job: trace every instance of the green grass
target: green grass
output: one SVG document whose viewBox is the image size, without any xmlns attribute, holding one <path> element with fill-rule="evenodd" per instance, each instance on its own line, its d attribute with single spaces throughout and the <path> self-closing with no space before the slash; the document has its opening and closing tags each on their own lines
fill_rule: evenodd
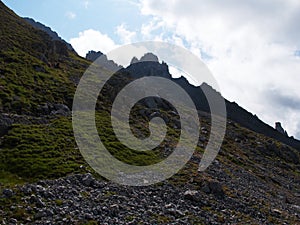
<svg viewBox="0 0 300 225">
<path fill-rule="evenodd" d="M 53 103 L 63 103 L 71 107 L 73 96 L 75 92 L 75 85 L 71 80 L 72 76 L 80 77 L 83 73 L 88 64 L 83 64 L 80 69 L 75 69 L 72 64 L 72 61 L 67 60 L 60 64 L 61 69 L 52 68 L 29 54 L 17 49 L 0 52 L 0 67 L 1 75 L 0 84 L 0 95 L 1 99 L 0 106 L 0 110 L 11 113 L 39 115 L 38 107 L 41 105 L 48 102 Z M 35 71 L 34 66 L 38 66 L 44 68 L 46 72 L 39 72 Z"/>
<path fill-rule="evenodd" d="M 98 129 L 99 135 L 103 143 L 108 150 L 113 156 L 119 160 L 129 164 L 141 166 L 150 165 L 159 162 L 163 160 L 162 151 L 166 143 L 166 141 L 159 146 L 153 150 L 149 151 L 137 151 L 131 149 L 119 142 L 113 131 L 112 126 L 110 122 L 110 115 L 105 112 L 101 113 L 96 113 L 96 122 Z M 146 122 L 140 119 L 133 122 L 138 130 L 147 134 L 149 131 Z M 167 139 L 175 145 L 177 136 L 173 134 L 177 132 L 171 129 L 167 134 Z M 121 128 L 124 123 L 121 122 L 119 124 Z"/>
<path fill-rule="evenodd" d="M 24 179 L 23 179 L 15 174 L 13 174 L 7 171 L 1 170 L 0 171 L 0 186 L 7 186 L 7 185 L 9 186 L 13 184 L 23 184 L 25 182 Z"/>
<path fill-rule="evenodd" d="M 79 172 L 83 172 L 80 168 L 81 165 L 86 165 L 79 151 L 76 147 L 73 135 L 70 118 L 61 117 L 61 118 L 53 120 L 50 124 L 36 125 L 15 124 L 8 134 L 4 137 L 3 142 L 0 148 L 0 171 L 6 171 L 12 174 L 10 180 L 16 175 L 26 180 L 45 178 L 57 178 L 72 173 Z"/>
<path fill-rule="evenodd" d="M 0 170 L 2 175 L 0 180 L 3 184 L 10 183 L 18 183 L 26 181 L 33 181 L 38 179 L 53 178 L 58 178 L 73 173 L 80 173 L 89 171 L 93 172 L 86 163 L 76 145 L 71 122 L 71 118 L 65 117 L 61 117 L 56 119 L 51 120 L 49 124 L 42 124 L 38 125 L 30 124 L 14 124 L 11 130 L 3 138 L 0 147 Z M 101 139 L 108 150 L 119 160 L 132 165 L 149 165 L 160 161 L 163 159 L 161 154 L 163 146 L 161 146 L 152 151 L 138 151 L 132 150 L 120 143 L 115 136 L 110 123 L 110 115 L 104 112 L 102 113 L 97 113 L 96 120 L 97 125 Z M 171 143 L 172 136 L 169 137 Z"/>
</svg>

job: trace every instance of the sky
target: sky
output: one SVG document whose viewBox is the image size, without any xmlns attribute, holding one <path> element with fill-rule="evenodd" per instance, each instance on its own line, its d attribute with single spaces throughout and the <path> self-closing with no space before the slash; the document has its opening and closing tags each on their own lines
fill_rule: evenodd
<svg viewBox="0 0 300 225">
<path fill-rule="evenodd" d="M 191 51 L 204 61 L 217 81 L 223 96 L 231 101 L 235 101 L 241 106 L 272 126 L 279 120 L 288 133 L 300 140 L 300 0 L 221 0 L 170 0 L 166 1 L 158 0 L 53 0 L 38 1 L 34 0 L 4 0 L 3 2 L 20 16 L 32 18 L 50 27 L 64 39 L 70 43 L 81 56 L 85 56 L 87 51 L 94 50 L 106 53 L 124 44 L 142 41 L 163 41 L 181 46 Z"/>
</svg>

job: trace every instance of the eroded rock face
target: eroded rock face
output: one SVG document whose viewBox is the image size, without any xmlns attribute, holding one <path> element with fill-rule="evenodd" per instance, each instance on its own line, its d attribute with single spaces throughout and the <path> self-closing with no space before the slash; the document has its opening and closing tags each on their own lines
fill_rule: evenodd
<svg viewBox="0 0 300 225">
<path fill-rule="evenodd" d="M 54 115 L 67 116 L 71 115 L 71 111 L 70 111 L 69 107 L 64 104 L 58 104 L 46 103 L 42 105 L 40 105 L 38 110 L 41 115 Z"/>
<path fill-rule="evenodd" d="M 140 62 L 150 61 L 157 62 L 158 62 L 158 57 L 152 53 L 146 53 L 145 55 L 141 57 Z"/>
<path fill-rule="evenodd" d="M 89 51 L 86 55 L 86 59 L 92 61 L 94 61 L 98 58 L 103 55 L 103 53 L 99 51 L 98 52 L 94 51 Z"/>
<path fill-rule="evenodd" d="M 133 57 L 130 63 L 131 64 L 133 64 L 139 62 L 139 60 L 135 57 Z"/>
<path fill-rule="evenodd" d="M 276 122 L 275 125 L 275 129 L 279 132 L 285 135 L 286 136 L 288 136 L 287 131 L 284 130 L 280 122 Z"/>
</svg>

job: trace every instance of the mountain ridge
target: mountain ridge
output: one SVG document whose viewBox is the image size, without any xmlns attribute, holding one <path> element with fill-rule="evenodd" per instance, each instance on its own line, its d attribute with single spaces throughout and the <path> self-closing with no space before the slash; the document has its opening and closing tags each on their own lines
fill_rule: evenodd
<svg viewBox="0 0 300 225">
<path fill-rule="evenodd" d="M 129 73 L 133 78 L 141 78 L 140 74 L 143 74 L 143 76 L 152 76 L 154 75 L 163 77 L 169 79 L 173 81 L 179 85 L 184 88 L 194 101 L 197 109 L 206 112 L 210 112 L 210 108 L 202 89 L 205 89 L 208 94 L 214 99 L 223 98 L 220 93 L 215 90 L 208 84 L 204 83 L 199 86 L 195 86 L 189 83 L 189 81 L 183 76 L 177 78 L 173 78 L 169 71 L 167 63 L 159 63 L 157 56 L 152 53 L 147 53 L 139 59 L 135 57 L 133 57 L 129 66 L 123 69 L 124 71 Z M 251 130 L 279 140 L 284 143 L 288 145 L 297 149 L 300 151 L 300 141 L 292 137 L 288 137 L 285 133 L 280 132 L 275 128 L 264 122 L 255 115 L 240 106 L 235 102 L 231 102 L 224 98 L 226 106 L 227 114 L 228 118 Z M 101 52 L 90 51 L 87 55 L 86 58 L 93 61 L 102 56 L 107 57 Z M 148 62 L 142 64 L 140 68 L 133 65 L 137 65 L 141 62 Z"/>
<path fill-rule="evenodd" d="M 60 41 L 64 43 L 65 43 L 70 51 L 75 51 L 70 43 L 68 43 L 59 36 L 56 32 L 51 30 L 51 28 L 39 22 L 34 20 L 34 19 L 26 17 L 23 18 L 23 19 L 32 26 L 45 32 L 53 39 L 51 40 Z"/>
<path fill-rule="evenodd" d="M 284 133 L 280 132 L 274 128 L 267 124 L 261 120 L 255 115 L 243 108 L 238 105 L 237 103 L 228 101 L 227 99 L 223 98 L 221 94 L 215 90 L 208 84 L 204 83 L 199 86 L 195 86 L 189 83 L 187 79 L 182 76 L 178 78 L 173 78 L 169 71 L 167 63 L 159 63 L 158 60 L 153 61 L 140 64 L 142 66 L 138 66 L 140 61 L 144 61 L 144 55 L 139 61 L 137 58 L 133 59 L 134 63 L 133 63 L 123 70 L 127 72 L 134 78 L 141 78 L 140 74 L 143 74 L 143 76 L 160 76 L 169 79 L 173 81 L 179 85 L 190 95 L 194 102 L 198 110 L 210 113 L 210 108 L 205 95 L 203 91 L 204 89 L 206 94 L 210 95 L 211 98 L 216 100 L 221 98 L 225 101 L 228 119 L 238 123 L 242 126 L 251 130 L 265 135 L 280 141 L 290 146 L 295 148 L 300 152 L 300 141 L 291 137 L 289 137 Z"/>
<path fill-rule="evenodd" d="M 31 26 L 0 2 L 0 47 L 0 86 L 0 224 L 96 224 L 100 223 L 115 224 L 275 224 L 297 224 L 300 217 L 300 156 L 299 151 L 279 141 L 248 129 L 228 118 L 225 137 L 218 155 L 211 165 L 203 172 L 198 171 L 198 167 L 206 148 L 210 135 L 210 114 L 198 110 L 200 123 L 198 144 L 189 162 L 173 176 L 159 183 L 145 187 L 124 186 L 110 181 L 98 174 L 86 163 L 77 146 L 72 127 L 71 107 L 75 91 L 81 77 L 91 63 L 68 49 L 65 43 L 54 40 L 45 32 Z M 116 159 L 130 165 L 141 166 L 150 165 L 165 159 L 173 152 L 180 134 L 180 118 L 170 107 L 159 99 L 144 106 L 139 103 L 134 107 L 130 116 L 130 125 L 134 134 L 138 137 L 146 137 L 150 133 L 149 122 L 152 117 L 159 116 L 167 121 L 168 129 L 165 141 L 152 151 L 132 151 L 118 141 L 112 128 L 109 101 L 111 96 L 116 95 L 121 86 L 133 80 L 139 68 L 139 63 L 131 67 L 120 69 L 100 93 L 95 112 L 95 122 L 99 136 L 107 149 Z M 169 76 L 167 64 L 153 64 L 144 63 L 146 75 L 153 75 L 159 70 L 162 75 Z M 188 89 L 187 81 L 182 78 L 179 82 Z M 158 106 L 158 110 L 150 108 Z"/>
</svg>

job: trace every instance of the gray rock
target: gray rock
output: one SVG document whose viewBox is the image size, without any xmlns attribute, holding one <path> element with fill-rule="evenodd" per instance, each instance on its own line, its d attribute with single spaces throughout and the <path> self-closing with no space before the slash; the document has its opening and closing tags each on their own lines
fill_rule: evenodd
<svg viewBox="0 0 300 225">
<path fill-rule="evenodd" d="M 54 104 L 54 109 L 55 110 L 51 111 L 52 116 L 53 115 L 69 116 L 71 114 L 70 111 L 69 107 L 63 104 Z"/>
<path fill-rule="evenodd" d="M 12 218 L 9 220 L 10 224 L 17 224 L 18 223 L 17 219 L 13 218 Z"/>
<path fill-rule="evenodd" d="M 42 210 L 38 211 L 34 216 L 34 219 L 38 220 L 42 218 L 47 216 L 47 214 L 43 211 Z"/>
<path fill-rule="evenodd" d="M 169 209 L 167 211 L 168 215 L 169 214 L 175 217 L 175 218 L 182 217 L 185 215 L 183 212 L 177 209 L 173 208 Z"/>
<path fill-rule="evenodd" d="M 146 53 L 145 55 L 140 58 L 140 62 L 149 61 L 158 62 L 159 61 L 157 56 L 152 53 Z"/>
<path fill-rule="evenodd" d="M 37 197 L 35 195 L 31 195 L 29 199 L 29 202 L 32 204 L 36 202 Z"/>
<path fill-rule="evenodd" d="M 286 136 L 288 136 L 287 132 L 284 130 L 280 122 L 276 122 L 275 125 L 275 129 L 279 132 Z"/>
<path fill-rule="evenodd" d="M 212 192 L 211 191 L 208 184 L 204 185 L 201 189 L 204 193 L 208 194 Z"/>
<path fill-rule="evenodd" d="M 92 175 L 91 174 L 87 174 L 83 177 L 82 182 L 85 186 L 89 186 L 93 185 L 94 179 Z"/>
<path fill-rule="evenodd" d="M 139 62 L 139 60 L 135 57 L 133 57 L 130 63 L 131 64 L 133 64 Z"/>
<path fill-rule="evenodd" d="M 89 51 L 86 55 L 86 59 L 92 61 L 94 61 L 98 58 L 103 55 L 103 53 L 99 51 L 98 52 L 91 50 L 93 51 Z"/>
<path fill-rule="evenodd" d="M 215 194 L 217 196 L 224 196 L 224 192 L 222 186 L 219 182 L 215 181 L 211 181 L 210 183 L 209 181 L 209 188 L 211 191 L 211 193 Z"/>
<path fill-rule="evenodd" d="M 67 112 L 71 111 L 70 110 L 69 107 L 64 104 L 54 104 L 54 109 L 57 110 L 61 110 Z"/>
<path fill-rule="evenodd" d="M 36 206 L 40 208 L 42 208 L 46 206 L 46 205 L 40 198 L 36 198 Z"/>
<path fill-rule="evenodd" d="M 84 216 L 84 218 L 88 220 L 92 220 L 93 219 L 93 215 L 89 213 L 86 213 Z"/>
<path fill-rule="evenodd" d="M 4 189 L 3 191 L 3 195 L 8 198 L 12 197 L 14 194 L 13 190 L 9 189 Z"/>
<path fill-rule="evenodd" d="M 190 200 L 195 201 L 199 200 L 197 196 L 198 195 L 198 191 L 192 190 L 187 190 L 184 194 L 184 196 L 185 198 Z"/>
<path fill-rule="evenodd" d="M 13 120 L 7 116 L 2 114 L 2 116 L 0 113 L 0 137 L 6 134 L 11 127 L 13 123 Z"/>
</svg>

